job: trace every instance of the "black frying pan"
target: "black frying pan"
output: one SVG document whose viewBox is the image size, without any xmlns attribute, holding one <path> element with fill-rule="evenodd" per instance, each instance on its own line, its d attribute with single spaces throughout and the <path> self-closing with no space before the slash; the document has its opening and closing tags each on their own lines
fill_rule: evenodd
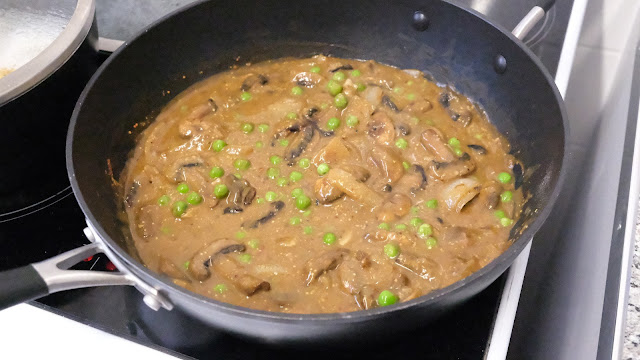
<svg viewBox="0 0 640 360">
<path fill-rule="evenodd" d="M 238 1 L 229 2 L 201 2 L 164 18 L 114 53 L 93 76 L 77 103 L 69 129 L 67 145 L 67 166 L 72 186 L 90 228 L 85 231 L 95 243 L 47 261 L 0 274 L 0 305 L 4 307 L 52 292 L 74 287 L 121 284 L 135 285 L 145 296 L 145 302 L 155 308 L 176 306 L 207 323 L 241 334 L 278 342 L 338 340 L 399 329 L 409 329 L 464 301 L 484 289 L 508 268 L 542 224 L 558 194 L 566 155 L 566 116 L 561 97 L 550 76 L 530 50 L 509 32 L 485 20 L 478 14 L 443 1 L 345 1 L 325 0 L 309 4 L 298 1 Z M 405 303 L 358 312 L 317 315 L 282 314 L 253 310 L 223 303 L 192 293 L 144 267 L 126 240 L 118 216 L 117 201 L 108 172 L 107 158 L 117 178 L 136 139 L 128 131 L 193 83 L 238 63 L 254 62 L 287 56 L 305 57 L 319 53 L 347 58 L 370 59 L 399 67 L 426 70 L 436 81 L 451 85 L 483 106 L 493 123 L 510 141 L 515 154 L 530 172 L 514 175 L 530 198 L 511 235 L 513 243 L 505 253 L 474 274 L 450 286 Z M 96 251 L 105 251 L 124 274 L 100 274 L 60 270 Z"/>
</svg>

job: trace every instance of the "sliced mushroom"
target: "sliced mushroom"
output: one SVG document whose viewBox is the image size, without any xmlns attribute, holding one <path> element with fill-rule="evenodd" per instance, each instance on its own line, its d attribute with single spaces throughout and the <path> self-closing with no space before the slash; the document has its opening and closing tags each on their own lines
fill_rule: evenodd
<svg viewBox="0 0 640 360">
<path fill-rule="evenodd" d="M 487 154 L 487 150 L 483 146 L 474 144 L 470 144 L 466 146 L 476 153 L 481 155 L 485 155 Z"/>
<path fill-rule="evenodd" d="M 293 139 L 287 147 L 285 151 L 284 159 L 290 162 L 290 163 L 301 155 L 306 149 L 309 145 L 313 139 L 315 131 L 315 127 L 310 125 L 302 127 L 301 131 L 295 135 Z"/>
<path fill-rule="evenodd" d="M 523 185 L 524 181 L 523 170 L 521 164 L 517 163 L 513 165 L 513 167 L 512 171 L 514 175 L 514 186 L 515 190 L 517 190 Z"/>
<path fill-rule="evenodd" d="M 455 160 L 455 156 L 447 144 L 444 140 L 442 135 L 439 130 L 434 127 L 428 127 L 422 134 L 421 139 L 421 143 L 424 147 L 427 150 L 434 155 L 436 161 L 441 162 L 447 163 Z"/>
<path fill-rule="evenodd" d="M 187 139 L 197 135 L 200 135 L 211 128 L 211 125 L 202 119 L 207 115 L 217 112 L 217 105 L 214 103 L 208 102 L 194 108 L 187 118 L 179 123 L 178 128 L 178 133 L 182 138 Z"/>
<path fill-rule="evenodd" d="M 279 139 L 287 137 L 294 133 L 300 132 L 304 124 L 298 120 L 285 119 L 276 124 L 274 127 L 275 130 L 271 146 L 275 146 L 275 141 Z"/>
<path fill-rule="evenodd" d="M 349 160 L 353 160 L 356 162 L 360 161 L 360 155 L 356 149 L 345 140 L 341 138 L 337 137 L 327 143 L 312 159 L 313 163 L 317 165 L 324 163 L 334 165 Z"/>
<path fill-rule="evenodd" d="M 318 279 L 322 275 L 329 271 L 336 269 L 343 260 L 348 251 L 345 249 L 334 250 L 328 251 L 317 257 L 310 259 L 305 266 L 305 284 L 308 286 Z"/>
<path fill-rule="evenodd" d="M 455 180 L 445 187 L 442 193 L 443 199 L 449 210 L 459 213 L 462 211 L 463 207 L 479 194 L 481 187 L 478 181 L 468 178 L 464 178 Z"/>
<path fill-rule="evenodd" d="M 239 290 L 249 297 L 261 291 L 269 291 L 271 287 L 270 283 L 246 272 L 244 268 L 228 256 L 222 256 L 213 263 L 213 265 L 215 272 L 223 276 Z"/>
<path fill-rule="evenodd" d="M 314 193 L 321 204 L 327 204 L 336 200 L 345 195 L 345 193 L 330 183 L 326 177 L 322 177 L 317 180 L 314 186 Z M 364 168 L 356 165 L 352 165 L 344 169 L 344 170 L 353 175 L 358 182 L 365 182 L 370 176 L 370 172 Z"/>
<path fill-rule="evenodd" d="M 237 209 L 243 209 L 247 206 L 251 204 L 254 199 L 256 195 L 256 189 L 248 181 L 244 179 L 240 179 L 232 175 L 228 175 L 226 181 L 230 183 L 229 188 L 229 194 L 226 200 L 230 207 Z"/>
<path fill-rule="evenodd" d="M 250 222 L 246 225 L 250 228 L 256 228 L 261 225 L 265 224 L 275 217 L 285 206 L 285 203 L 282 201 L 276 201 L 271 203 L 272 209 L 266 214 L 260 218 L 252 222 Z"/>
<path fill-rule="evenodd" d="M 394 221 L 399 218 L 407 214 L 412 206 L 411 199 L 407 196 L 403 194 L 396 193 L 385 203 L 382 206 L 377 215 L 378 220 L 382 222 L 387 222 Z"/>
<path fill-rule="evenodd" d="M 293 79 L 293 80 L 298 86 L 307 87 L 313 87 L 319 83 L 323 79 L 321 75 L 319 74 L 308 72 L 303 72 L 296 74 L 296 75 Z"/>
<path fill-rule="evenodd" d="M 499 204 L 500 200 L 500 195 L 503 189 L 502 185 L 495 181 L 491 181 L 483 185 L 477 200 L 483 204 L 486 209 L 492 209 L 496 208 Z"/>
<path fill-rule="evenodd" d="M 371 152 L 371 159 L 376 167 L 380 170 L 381 174 L 386 178 L 387 182 L 392 184 L 396 182 L 406 173 L 403 165 L 401 156 L 393 149 L 377 145 L 372 147 Z"/>
<path fill-rule="evenodd" d="M 334 73 L 335 72 L 343 70 L 353 70 L 353 66 L 349 64 L 345 64 L 337 67 L 330 70 L 330 72 Z"/>
<path fill-rule="evenodd" d="M 128 207 L 132 207 L 134 204 L 138 190 L 140 186 L 140 182 L 138 180 L 134 180 L 127 190 L 125 196 L 125 203 Z"/>
<path fill-rule="evenodd" d="M 412 165 L 410 169 L 411 171 L 417 179 L 418 180 L 418 184 L 417 185 L 412 187 L 411 190 L 412 193 L 415 193 L 421 190 L 424 190 L 428 184 L 428 179 L 425 170 L 421 165 L 415 164 L 413 165 Z"/>
<path fill-rule="evenodd" d="M 445 163 L 443 162 L 432 161 L 432 162 L 429 168 L 434 177 L 440 180 L 445 181 L 451 180 L 466 175 L 475 170 L 475 163 L 466 152 L 461 157 L 454 161 Z"/>
<path fill-rule="evenodd" d="M 382 202 L 382 198 L 378 193 L 372 190 L 366 185 L 358 181 L 356 177 L 348 172 L 338 168 L 334 168 L 325 177 L 328 183 L 344 193 L 349 197 L 355 200 L 371 207 L 376 207 Z"/>
<path fill-rule="evenodd" d="M 195 177 L 199 176 L 198 169 L 204 166 L 205 164 L 204 160 L 200 157 L 196 155 L 181 159 L 176 162 L 171 166 L 170 171 L 173 175 L 172 180 L 176 183 L 188 181 L 191 177 Z"/>
<path fill-rule="evenodd" d="M 431 110 L 433 106 L 431 102 L 425 99 L 417 99 L 406 106 L 403 110 L 404 111 L 408 113 L 418 115 L 422 115 L 426 113 Z"/>
<path fill-rule="evenodd" d="M 196 253 L 190 261 L 188 269 L 191 275 L 198 280 L 201 281 L 208 279 L 211 275 L 210 268 L 214 257 L 219 254 L 227 254 L 233 252 L 244 252 L 246 248 L 244 245 L 240 244 L 233 240 L 222 238 L 208 244 Z"/>
<path fill-rule="evenodd" d="M 392 120 L 385 112 L 379 111 L 373 114 L 370 119 L 367 125 L 367 131 L 368 135 L 374 138 L 379 144 L 386 145 L 391 145 L 395 138 L 395 129 Z"/>
<path fill-rule="evenodd" d="M 383 95 L 381 99 L 382 104 L 394 112 L 398 113 L 399 112 L 401 111 L 393 101 L 388 95 Z"/>
<path fill-rule="evenodd" d="M 438 271 L 438 264 L 432 260 L 427 258 L 418 256 L 410 253 L 403 252 L 396 258 L 395 263 L 405 269 L 426 280 L 430 280 L 436 276 Z"/>
<path fill-rule="evenodd" d="M 250 90 L 250 89 L 256 85 L 261 85 L 259 86 L 266 85 L 269 81 L 269 80 L 265 75 L 259 74 L 250 74 L 250 75 L 246 77 L 241 86 L 241 91 L 245 92 Z"/>
<path fill-rule="evenodd" d="M 444 244 L 467 246 L 469 243 L 469 237 L 465 228 L 458 226 L 447 226 L 449 227 L 444 227 L 441 231 L 440 241 Z"/>
<path fill-rule="evenodd" d="M 145 242 L 150 240 L 155 237 L 158 233 L 162 220 L 166 215 L 163 210 L 165 210 L 155 204 L 147 205 L 138 208 L 134 208 L 135 220 L 131 223 L 135 224 L 135 232 L 137 236 Z"/>
<path fill-rule="evenodd" d="M 399 135 L 402 136 L 406 136 L 411 134 L 411 128 L 408 124 L 402 123 L 398 123 L 396 127 L 396 129 Z"/>
</svg>

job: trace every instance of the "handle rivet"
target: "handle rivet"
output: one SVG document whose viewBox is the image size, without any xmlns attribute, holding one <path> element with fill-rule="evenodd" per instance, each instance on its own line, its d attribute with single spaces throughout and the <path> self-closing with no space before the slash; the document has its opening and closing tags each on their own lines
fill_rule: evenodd
<svg viewBox="0 0 640 360">
<path fill-rule="evenodd" d="M 506 72 L 507 66 L 507 62 L 504 56 L 503 56 L 499 54 L 495 57 L 494 62 L 494 70 L 499 74 L 503 74 Z"/>
<path fill-rule="evenodd" d="M 430 22 L 428 18 L 424 13 L 423 11 L 415 11 L 413 15 L 413 20 L 412 24 L 415 30 L 420 31 L 425 31 L 429 26 Z"/>
<path fill-rule="evenodd" d="M 155 311 L 158 311 L 162 306 L 162 305 L 153 295 L 149 294 L 148 294 L 143 297 L 143 299 L 144 303 L 150 308 Z"/>
</svg>

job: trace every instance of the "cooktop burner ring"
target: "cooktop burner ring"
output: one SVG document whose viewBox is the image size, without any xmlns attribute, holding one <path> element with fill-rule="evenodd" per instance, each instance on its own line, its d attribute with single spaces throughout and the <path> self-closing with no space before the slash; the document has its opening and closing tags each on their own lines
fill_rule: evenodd
<svg viewBox="0 0 640 360">
<path fill-rule="evenodd" d="M 44 209 L 62 200 L 67 197 L 73 193 L 71 186 L 67 186 L 67 187 L 51 196 L 45 199 L 20 209 L 7 212 L 0 215 L 0 223 L 14 220 L 22 217 L 27 216 L 36 212 Z"/>
</svg>

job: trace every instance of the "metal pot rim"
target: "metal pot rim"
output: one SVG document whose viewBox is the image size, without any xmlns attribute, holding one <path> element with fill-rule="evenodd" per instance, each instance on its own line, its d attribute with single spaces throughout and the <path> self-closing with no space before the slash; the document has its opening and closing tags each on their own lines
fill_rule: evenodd
<svg viewBox="0 0 640 360">
<path fill-rule="evenodd" d="M 93 22 L 95 11 L 95 0 L 77 0 L 77 5 L 72 16 L 64 29 L 56 39 L 34 58 L 19 68 L 0 79 L 0 105 L 7 103 L 25 93 L 46 79 L 64 64 L 73 55 L 83 42 L 88 34 Z"/>
</svg>

